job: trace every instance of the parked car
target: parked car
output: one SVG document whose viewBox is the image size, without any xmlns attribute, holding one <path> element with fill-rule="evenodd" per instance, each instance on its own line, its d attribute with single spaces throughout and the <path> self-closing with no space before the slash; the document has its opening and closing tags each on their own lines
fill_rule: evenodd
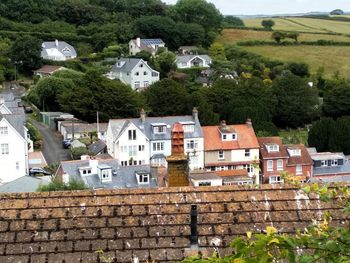
<svg viewBox="0 0 350 263">
<path fill-rule="evenodd" d="M 71 140 L 69 139 L 65 139 L 62 141 L 62 145 L 64 149 L 68 149 L 69 148 L 71 144 Z"/>
<path fill-rule="evenodd" d="M 42 168 L 38 167 L 32 167 L 34 168 L 30 168 L 29 171 L 29 175 L 31 176 L 35 176 L 40 174 L 43 175 L 51 175 L 51 173 Z"/>
</svg>

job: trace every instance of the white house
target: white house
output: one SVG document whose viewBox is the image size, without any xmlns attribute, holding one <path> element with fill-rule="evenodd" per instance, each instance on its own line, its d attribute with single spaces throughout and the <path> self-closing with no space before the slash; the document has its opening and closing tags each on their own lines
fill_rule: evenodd
<svg viewBox="0 0 350 263">
<path fill-rule="evenodd" d="M 160 39 L 145 39 L 137 38 L 129 41 L 129 54 L 131 55 L 135 55 L 141 51 L 146 51 L 150 53 L 154 56 L 159 48 L 165 48 L 165 43 Z"/>
<path fill-rule="evenodd" d="M 146 61 L 138 58 L 120 58 L 116 63 L 111 70 L 107 75 L 108 78 L 113 79 L 118 79 L 122 82 L 131 86 L 133 90 L 138 90 L 146 88 L 150 85 L 160 80 L 159 72 L 155 71 L 148 65 Z"/>
<path fill-rule="evenodd" d="M 12 181 L 26 175 L 28 171 L 28 145 L 30 144 L 30 140 L 28 137 L 28 131 L 25 125 L 25 116 L 22 107 L 9 107 L 19 103 L 16 100 L 12 101 L 5 101 L 3 97 L 0 100 L 0 176 L 0 183 L 4 183 Z"/>
<path fill-rule="evenodd" d="M 77 53 L 74 47 L 67 43 L 63 41 L 60 41 L 57 40 L 53 41 L 43 42 L 42 45 L 41 57 L 44 59 L 58 61 L 63 61 L 76 58 L 77 57 Z"/>
<path fill-rule="evenodd" d="M 175 123 L 182 123 L 185 132 L 184 147 L 184 152 L 189 158 L 189 165 L 192 170 L 199 169 L 204 167 L 204 142 L 202 129 L 198 119 L 198 113 L 195 108 L 192 115 L 186 116 L 152 117 L 146 117 L 145 111 L 141 111 L 141 116 L 137 119 L 110 120 L 107 131 L 107 150 L 110 155 L 119 160 L 122 166 L 145 164 L 150 164 L 153 166 L 167 166 L 166 157 L 171 156 L 171 131 Z"/>
<path fill-rule="evenodd" d="M 176 62 L 177 68 L 182 69 L 190 68 L 195 67 L 210 67 L 210 66 L 212 62 L 211 58 L 207 55 L 177 55 L 176 58 Z"/>
</svg>

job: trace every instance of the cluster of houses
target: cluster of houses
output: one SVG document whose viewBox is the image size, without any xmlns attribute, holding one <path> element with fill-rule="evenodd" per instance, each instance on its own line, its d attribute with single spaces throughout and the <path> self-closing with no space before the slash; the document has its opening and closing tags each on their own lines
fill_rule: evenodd
<svg viewBox="0 0 350 263">
<path fill-rule="evenodd" d="M 186 185 L 203 186 L 210 186 L 239 184 L 268 184 L 283 183 L 283 172 L 289 174 L 291 178 L 301 182 L 342 182 L 350 180 L 350 161 L 343 153 L 318 152 L 313 148 L 306 148 L 303 144 L 284 145 L 280 137 L 263 137 L 257 138 L 250 120 L 243 124 L 229 125 L 224 121 L 215 126 L 201 126 L 198 117 L 198 110 L 194 108 L 191 115 L 183 116 L 148 117 L 145 111 L 141 109 L 139 118 L 121 119 L 113 119 L 106 123 L 87 124 L 76 119 L 71 115 L 59 112 L 41 113 L 43 123 L 49 127 L 61 132 L 63 139 L 70 140 L 86 138 L 94 134 L 100 139 L 91 146 L 91 156 L 82 156 L 80 160 L 62 161 L 56 174 L 64 182 L 78 179 L 84 181 L 89 188 L 136 188 L 173 186 L 170 175 L 175 173 Z M 2 96 L 0 102 L 1 121 L 0 126 L 0 166 L 2 183 L 10 182 L 28 174 L 29 165 L 30 139 L 27 133 L 23 109 L 12 96 Z M 180 153 L 173 159 L 175 150 Z"/>
<path fill-rule="evenodd" d="M 129 55 L 132 57 L 125 57 L 119 58 L 106 75 L 108 78 L 120 80 L 123 83 L 131 86 L 135 90 L 141 90 L 146 88 L 150 85 L 160 80 L 160 73 L 150 67 L 150 66 L 147 62 L 140 58 L 132 58 L 138 53 L 142 51 L 149 52 L 153 57 L 161 49 L 166 49 L 166 44 L 160 39 L 146 39 L 136 38 L 129 41 Z M 178 69 L 186 69 L 196 67 L 205 68 L 209 68 L 212 62 L 211 58 L 207 55 L 202 55 L 198 54 L 198 48 L 191 46 L 185 46 L 179 48 L 175 63 L 176 63 Z M 75 58 L 77 57 L 77 53 L 73 46 L 63 41 L 56 40 L 49 42 L 43 42 L 41 56 L 43 59 L 55 61 L 64 61 Z M 56 72 L 66 68 L 59 66 L 46 65 L 34 71 L 34 75 L 41 77 L 49 76 Z"/>
</svg>

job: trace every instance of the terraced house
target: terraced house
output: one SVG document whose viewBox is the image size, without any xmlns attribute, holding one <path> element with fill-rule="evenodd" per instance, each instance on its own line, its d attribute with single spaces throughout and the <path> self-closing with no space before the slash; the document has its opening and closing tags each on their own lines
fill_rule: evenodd
<svg viewBox="0 0 350 263">
<path fill-rule="evenodd" d="M 184 130 L 184 153 L 188 156 L 190 170 L 199 169 L 204 167 L 204 142 L 202 129 L 198 117 L 198 111 L 194 108 L 191 115 L 183 116 L 153 117 L 147 117 L 143 109 L 140 114 L 140 118 L 128 119 L 120 119 L 110 120 L 107 131 L 107 147 L 108 153 L 119 161 L 122 166 L 151 164 L 153 166 L 167 167 L 166 157 L 171 156 L 171 131 L 175 123 L 180 123 Z"/>
<path fill-rule="evenodd" d="M 227 125 L 225 121 L 221 121 L 220 126 L 209 126 L 203 127 L 205 146 L 205 168 L 210 171 L 216 171 L 217 174 L 226 177 L 230 177 L 234 180 L 223 184 L 248 184 L 259 183 L 259 170 L 255 167 L 259 162 L 259 144 L 250 120 L 247 120 L 246 124 L 234 125 Z"/>
</svg>

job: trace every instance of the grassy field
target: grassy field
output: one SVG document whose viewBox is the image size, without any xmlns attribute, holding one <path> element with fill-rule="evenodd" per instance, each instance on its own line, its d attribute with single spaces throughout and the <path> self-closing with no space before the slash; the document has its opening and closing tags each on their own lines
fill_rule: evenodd
<svg viewBox="0 0 350 263">
<path fill-rule="evenodd" d="M 221 36 L 218 39 L 219 42 L 226 43 L 234 43 L 253 40 L 260 40 L 271 41 L 272 32 L 264 31 L 245 30 L 239 29 L 224 29 Z M 306 33 L 301 33 L 299 37 L 299 41 L 306 41 L 329 40 L 333 40 L 339 42 L 350 42 L 350 37 L 341 35 L 318 34 Z"/>
<path fill-rule="evenodd" d="M 306 145 L 308 144 L 308 131 L 305 129 L 300 129 L 296 130 L 282 130 L 279 132 L 279 136 L 281 137 L 284 144 L 301 144 L 299 143 Z"/>
<path fill-rule="evenodd" d="M 296 17 L 290 17 L 284 18 L 268 18 L 274 20 L 275 23 L 274 30 L 284 30 L 291 31 L 308 32 L 337 33 L 346 34 L 350 34 L 350 22 L 338 21 L 329 20 L 321 19 L 308 18 Z M 247 27 L 261 27 L 261 21 L 267 18 L 247 18 L 243 20 Z"/>
<path fill-rule="evenodd" d="M 327 76 L 331 76 L 334 72 L 339 71 L 339 73 L 346 77 L 350 77 L 350 47 L 346 46 L 305 46 L 302 45 L 298 46 L 259 46 L 245 47 L 243 48 L 254 53 L 262 55 L 266 57 L 272 58 L 284 61 L 298 61 L 308 63 L 312 72 L 316 72 L 319 67 L 323 67 Z"/>
</svg>

